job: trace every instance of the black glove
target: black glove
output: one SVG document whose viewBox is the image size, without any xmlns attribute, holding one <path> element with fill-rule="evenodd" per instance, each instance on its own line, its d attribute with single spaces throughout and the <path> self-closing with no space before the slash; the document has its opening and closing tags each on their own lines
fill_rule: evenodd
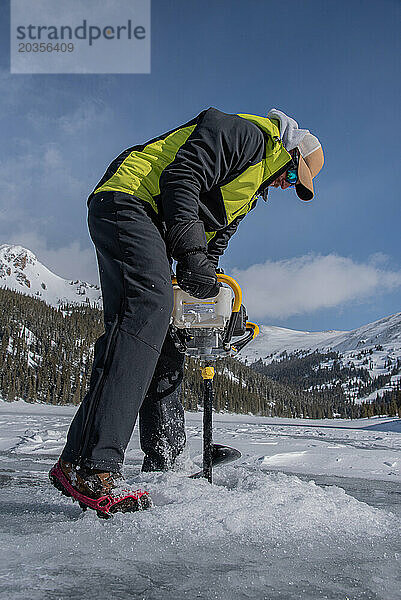
<svg viewBox="0 0 401 600">
<path fill-rule="evenodd" d="M 204 251 L 193 251 L 177 257 L 177 266 L 176 270 L 177 282 L 180 288 L 194 297 L 202 299 L 216 296 L 219 293 L 220 285 L 217 280 L 216 270 L 208 259 Z"/>
</svg>

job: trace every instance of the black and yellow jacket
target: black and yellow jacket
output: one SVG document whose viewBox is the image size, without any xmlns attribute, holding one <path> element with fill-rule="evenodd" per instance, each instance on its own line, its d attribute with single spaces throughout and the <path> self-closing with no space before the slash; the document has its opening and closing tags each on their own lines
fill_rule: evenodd
<svg viewBox="0 0 401 600">
<path fill-rule="evenodd" d="M 224 113 L 214 108 L 209 108 L 187 123 L 144 144 L 128 148 L 113 161 L 91 195 L 104 191 L 121 191 L 135 196 L 150 204 L 166 226 L 167 234 L 187 224 L 202 221 L 205 230 L 209 256 L 216 265 L 241 219 L 256 205 L 257 197 L 263 194 L 269 184 L 288 168 L 292 158 L 282 144 L 277 123 L 267 118 L 246 114 L 234 115 Z"/>
</svg>

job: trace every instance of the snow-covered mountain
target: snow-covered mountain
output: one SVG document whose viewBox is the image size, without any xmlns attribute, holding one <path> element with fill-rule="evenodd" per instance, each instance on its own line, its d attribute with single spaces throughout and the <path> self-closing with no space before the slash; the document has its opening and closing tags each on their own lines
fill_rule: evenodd
<svg viewBox="0 0 401 600">
<path fill-rule="evenodd" d="M 315 350 L 326 351 L 333 350 L 342 353 L 349 351 L 355 351 L 366 350 L 381 345 L 391 351 L 399 351 L 401 356 L 401 313 L 397 313 L 351 331 L 338 331 L 334 330 L 318 332 L 299 331 L 272 326 L 261 326 L 260 335 L 250 344 L 244 350 L 241 354 L 251 362 L 260 358 L 265 359 L 270 355 L 285 352 L 289 354 L 298 350 Z"/>
<path fill-rule="evenodd" d="M 272 326 L 262 326 L 259 336 L 242 351 L 240 358 L 250 364 L 260 359 L 267 365 L 282 358 L 284 352 L 289 356 L 300 357 L 316 351 L 323 353 L 334 351 L 338 353 L 340 365 L 344 367 L 353 367 L 366 370 L 369 374 L 372 380 L 381 376 L 388 376 L 389 380 L 386 384 L 363 399 L 370 400 L 388 390 L 395 389 L 401 378 L 401 313 L 397 313 L 351 331 L 330 331 L 316 332 L 298 331 Z M 344 390 L 349 397 L 361 400 L 358 395 L 359 377 L 349 379 L 348 383 L 343 385 Z M 333 364 L 333 360 L 322 360 L 320 367 L 329 369 Z"/>
<path fill-rule="evenodd" d="M 30 250 L 17 245 L 2 244 L 0 248 L 0 287 L 7 288 L 36 297 L 55 307 L 66 302 L 77 304 L 90 302 L 90 305 L 101 306 L 101 294 L 99 286 L 77 280 L 69 281 L 58 276 L 45 267 Z"/>
</svg>

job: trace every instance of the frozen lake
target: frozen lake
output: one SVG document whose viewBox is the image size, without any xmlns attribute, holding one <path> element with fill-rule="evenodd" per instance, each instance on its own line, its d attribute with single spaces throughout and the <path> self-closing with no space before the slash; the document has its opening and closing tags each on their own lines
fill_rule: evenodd
<svg viewBox="0 0 401 600">
<path fill-rule="evenodd" d="M 91 512 L 84 513 L 47 483 L 47 472 L 61 449 L 74 408 L 0 403 L 1 561 L 0 598 L 43 600 L 80 599 L 93 600 L 134 598 L 139 600 L 222 599 L 306 599 L 400 599 L 401 509 L 401 421 L 393 419 L 350 421 L 308 421 L 228 415 L 215 415 L 215 441 L 232 445 L 243 452 L 241 461 L 215 470 L 215 484 L 187 479 L 184 471 L 167 474 L 140 474 L 141 455 L 136 432 L 127 452 L 126 477 L 131 484 L 149 489 L 156 506 L 143 514 L 119 515 L 109 521 L 101 521 Z M 191 461 L 199 455 L 201 446 L 201 414 L 187 414 L 189 456 L 183 467 L 192 470 Z"/>
</svg>

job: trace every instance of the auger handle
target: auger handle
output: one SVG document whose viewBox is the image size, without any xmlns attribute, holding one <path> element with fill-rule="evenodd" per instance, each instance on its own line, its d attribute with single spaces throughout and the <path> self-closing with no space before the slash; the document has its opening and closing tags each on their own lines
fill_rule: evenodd
<svg viewBox="0 0 401 600">
<path fill-rule="evenodd" d="M 230 276 L 223 274 L 217 274 L 217 278 L 220 283 L 226 283 L 232 290 L 234 294 L 234 301 L 232 309 L 232 313 L 238 313 L 241 307 L 242 303 L 242 291 L 240 286 L 236 280 Z"/>
<path fill-rule="evenodd" d="M 241 350 L 251 341 L 258 335 L 260 330 L 258 325 L 251 322 L 246 322 L 246 335 L 240 339 L 235 341 L 233 346 L 230 348 L 237 353 Z"/>
</svg>

